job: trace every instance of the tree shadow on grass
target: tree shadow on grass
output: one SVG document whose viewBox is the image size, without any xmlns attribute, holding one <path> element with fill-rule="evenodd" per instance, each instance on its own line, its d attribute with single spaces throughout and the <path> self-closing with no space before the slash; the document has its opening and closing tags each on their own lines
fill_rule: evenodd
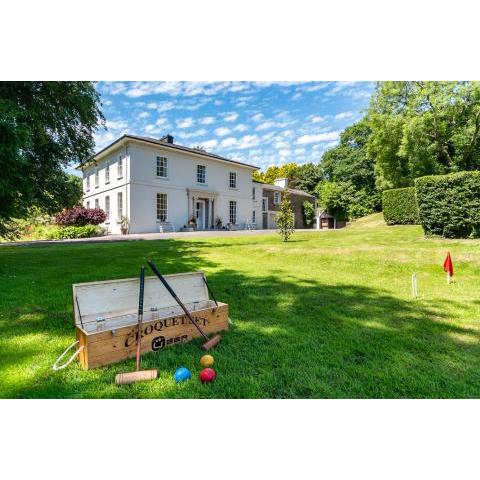
<svg viewBox="0 0 480 480">
<path fill-rule="evenodd" d="M 326 285 L 311 279 L 290 280 L 281 275 L 263 274 L 249 275 L 230 269 L 216 270 L 217 266 L 199 255 L 201 246 L 198 242 L 163 241 L 135 245 L 122 253 L 113 266 L 102 262 L 102 249 L 79 249 L 68 269 L 49 271 L 43 261 L 17 272 L 24 279 L 9 293 L 7 302 L 24 297 L 22 305 L 8 311 L 8 306 L 2 305 L 4 315 L 8 315 L 8 321 L 0 324 L 2 370 L 11 379 L 19 368 L 19 379 L 3 383 L 0 392 L 2 397 L 91 398 L 95 397 L 138 398 L 452 398 L 478 397 L 480 393 L 480 338 L 478 330 L 455 325 L 448 318 L 448 305 L 440 302 L 426 304 L 399 299 L 382 290 L 352 284 Z M 71 283 L 134 276 L 146 257 L 154 258 L 165 273 L 209 269 L 209 282 L 219 300 L 229 303 L 235 326 L 223 335 L 223 341 L 214 352 L 218 377 L 214 384 L 206 386 L 195 380 L 177 386 L 172 379 L 173 370 L 182 364 L 188 366 L 195 377 L 199 373 L 200 340 L 146 355 L 142 361 L 142 368 L 159 368 L 159 377 L 156 381 L 119 388 L 113 384 L 116 373 L 133 369 L 133 360 L 96 370 L 83 371 L 78 364 L 56 373 L 51 371 L 51 363 L 75 336 L 71 320 Z M 44 270 L 49 279 L 49 289 L 26 297 L 29 278 L 36 278 Z M 40 345 L 28 343 L 28 338 L 42 332 L 44 338 Z M 99 264 L 94 273 L 87 267 L 93 263 Z M 35 307 L 35 315 L 29 319 L 27 314 Z"/>
</svg>

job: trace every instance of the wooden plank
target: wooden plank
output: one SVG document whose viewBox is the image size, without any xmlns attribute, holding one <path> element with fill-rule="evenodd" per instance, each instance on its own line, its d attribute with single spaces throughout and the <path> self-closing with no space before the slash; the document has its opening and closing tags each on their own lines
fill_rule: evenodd
<svg viewBox="0 0 480 480">
<path fill-rule="evenodd" d="M 108 281 L 73 284 L 73 293 L 77 300 L 84 325 L 96 320 L 97 316 L 110 317 L 117 316 L 125 312 L 136 313 L 138 302 L 139 278 Z M 201 302 L 209 300 L 207 288 L 203 280 L 204 276 L 203 272 L 190 272 L 180 274 L 166 275 L 167 280 L 180 298 L 185 303 Z M 152 307 L 160 309 L 176 305 L 175 301 L 157 278 L 152 276 L 145 279 L 145 289 L 144 310 L 149 311 Z M 76 326 L 80 324 L 78 309 L 74 308 Z"/>
<path fill-rule="evenodd" d="M 87 336 L 87 354 L 88 362 L 86 368 L 94 368 L 114 363 L 129 358 L 135 357 L 136 349 L 136 326 L 131 326 L 118 331 L 117 335 L 113 336 L 108 332 L 101 332 L 101 340 L 91 341 L 96 335 Z M 142 353 L 161 350 L 169 346 L 187 342 L 200 336 L 198 330 L 188 320 L 187 316 L 178 316 L 156 321 L 148 322 L 142 325 Z M 228 329 L 228 305 L 224 304 L 217 309 L 210 309 L 196 312 L 194 317 L 200 324 L 207 334 Z"/>
</svg>

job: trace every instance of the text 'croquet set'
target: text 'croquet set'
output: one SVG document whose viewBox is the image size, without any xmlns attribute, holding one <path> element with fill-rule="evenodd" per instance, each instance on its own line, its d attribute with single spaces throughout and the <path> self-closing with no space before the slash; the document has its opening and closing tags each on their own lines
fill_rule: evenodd
<svg viewBox="0 0 480 480">
<path fill-rule="evenodd" d="M 144 278 L 143 320 L 139 323 L 138 300 L 140 279 L 136 278 L 76 284 L 73 285 L 73 301 L 77 341 L 71 347 L 76 346 L 77 350 L 67 363 L 55 369 L 63 368 L 77 355 L 82 366 L 86 369 L 92 369 L 135 357 L 139 327 L 141 331 L 141 354 L 190 341 L 194 338 L 202 336 L 207 340 L 203 348 L 208 350 L 221 341 L 218 335 L 210 339 L 207 334 L 225 330 L 229 328 L 228 305 L 209 298 L 209 286 L 202 271 L 161 276 L 153 262 L 148 262 L 158 277 L 148 277 Z"/>
</svg>

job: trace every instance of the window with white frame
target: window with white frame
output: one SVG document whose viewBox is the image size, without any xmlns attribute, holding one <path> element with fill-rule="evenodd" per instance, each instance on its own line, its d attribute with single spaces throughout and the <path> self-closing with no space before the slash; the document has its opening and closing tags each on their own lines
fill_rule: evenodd
<svg viewBox="0 0 480 480">
<path fill-rule="evenodd" d="M 118 159 L 117 168 L 117 176 L 118 178 L 122 178 L 123 176 L 123 165 L 125 156 L 124 155 L 120 155 Z"/>
<path fill-rule="evenodd" d="M 90 207 L 90 201 L 87 201 L 86 204 L 86 208 L 89 209 Z"/>
<path fill-rule="evenodd" d="M 106 196 L 105 199 L 105 206 L 106 222 L 109 222 L 110 220 L 110 196 Z"/>
<path fill-rule="evenodd" d="M 256 194 L 256 190 L 254 186 L 252 189 L 252 199 L 255 200 Z"/>
<path fill-rule="evenodd" d="M 167 221 L 168 209 L 167 198 L 167 194 L 163 193 L 157 193 L 156 202 L 157 220 L 163 222 Z"/>
<path fill-rule="evenodd" d="M 229 187 L 234 189 L 237 188 L 237 176 L 236 172 L 230 172 L 229 175 Z"/>
<path fill-rule="evenodd" d="M 229 219 L 231 224 L 236 224 L 237 222 L 237 202 L 235 201 L 230 201 L 229 204 Z"/>
<path fill-rule="evenodd" d="M 206 166 L 204 165 L 197 165 L 197 183 L 204 184 L 206 183 Z"/>
<path fill-rule="evenodd" d="M 90 189 L 90 175 L 87 175 L 86 180 L 86 190 L 89 191 Z"/>
<path fill-rule="evenodd" d="M 254 209 L 252 212 L 252 223 L 255 223 L 256 221 L 256 212 Z"/>
<path fill-rule="evenodd" d="M 267 212 L 268 210 L 268 199 L 267 197 L 263 197 L 262 200 L 262 212 Z"/>
<path fill-rule="evenodd" d="M 96 170 L 95 175 L 95 188 L 98 188 L 99 186 L 99 172 L 100 171 Z"/>
<path fill-rule="evenodd" d="M 105 183 L 109 183 L 110 181 L 110 165 L 107 165 L 105 168 Z"/>
<path fill-rule="evenodd" d="M 275 191 L 274 194 L 274 203 L 275 205 L 279 205 L 280 204 L 280 200 L 281 196 L 280 192 Z"/>
<path fill-rule="evenodd" d="M 123 217 L 123 194 L 122 192 L 118 192 L 117 197 L 117 218 L 120 222 L 122 215 Z"/>
<path fill-rule="evenodd" d="M 166 157 L 158 156 L 156 158 L 156 173 L 157 177 L 167 178 L 168 174 L 168 160 Z"/>
<path fill-rule="evenodd" d="M 100 208 L 99 203 L 99 199 L 97 199 L 99 198 L 95 199 L 95 209 L 99 209 Z"/>
</svg>

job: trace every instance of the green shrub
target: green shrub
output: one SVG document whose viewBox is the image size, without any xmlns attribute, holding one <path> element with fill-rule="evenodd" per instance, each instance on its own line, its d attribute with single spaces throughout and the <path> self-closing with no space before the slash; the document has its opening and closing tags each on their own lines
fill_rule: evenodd
<svg viewBox="0 0 480 480">
<path fill-rule="evenodd" d="M 419 224 L 419 215 L 417 202 L 415 192 L 415 187 L 407 187 L 405 188 L 401 188 L 385 190 L 382 195 L 382 206 L 384 219 L 387 225 L 404 224 Z"/>
<path fill-rule="evenodd" d="M 98 236 L 102 235 L 103 231 L 102 228 L 95 225 L 87 225 L 83 226 L 79 226 L 57 227 L 51 229 L 47 232 L 46 237 L 48 239 L 65 239 L 86 238 Z"/>
<path fill-rule="evenodd" d="M 480 238 L 480 171 L 471 171 L 444 175 L 421 177 L 415 180 L 415 185 L 421 224 L 426 235 L 440 235 L 450 238 Z"/>
<path fill-rule="evenodd" d="M 314 205 L 312 202 L 308 201 L 304 201 L 303 204 L 303 211 L 305 223 L 308 226 L 313 225 L 314 220 L 315 216 L 315 210 Z"/>
</svg>

